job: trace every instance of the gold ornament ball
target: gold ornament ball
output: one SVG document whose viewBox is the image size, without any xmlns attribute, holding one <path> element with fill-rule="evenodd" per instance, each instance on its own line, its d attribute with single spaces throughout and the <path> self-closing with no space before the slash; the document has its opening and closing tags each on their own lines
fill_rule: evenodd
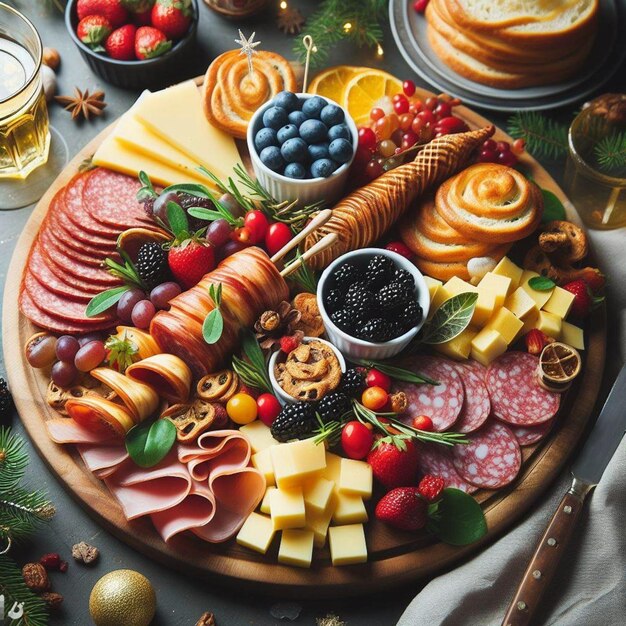
<svg viewBox="0 0 626 626">
<path fill-rule="evenodd" d="M 132 570 L 125 569 L 110 572 L 101 578 L 93 587 L 89 601 L 89 608 L 91 616 L 96 626 L 147 626 L 153 619 L 156 609 L 156 597 L 155 592 L 149 580 L 141 574 Z"/>
</svg>

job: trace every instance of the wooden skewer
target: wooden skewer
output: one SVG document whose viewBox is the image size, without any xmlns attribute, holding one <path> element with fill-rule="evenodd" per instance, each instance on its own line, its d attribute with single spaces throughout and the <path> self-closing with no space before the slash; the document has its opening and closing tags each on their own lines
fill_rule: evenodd
<svg viewBox="0 0 626 626">
<path fill-rule="evenodd" d="M 281 259 L 291 250 L 293 249 L 312 232 L 327 222 L 332 215 L 332 209 L 326 209 L 319 212 L 316 216 L 307 226 L 276 253 L 276 254 L 270 258 L 273 263 L 277 263 Z"/>
<path fill-rule="evenodd" d="M 307 260 L 325 249 L 334 245 L 338 239 L 338 235 L 335 233 L 329 233 L 297 259 L 281 271 L 280 274 L 284 277 L 296 270 Z"/>
</svg>

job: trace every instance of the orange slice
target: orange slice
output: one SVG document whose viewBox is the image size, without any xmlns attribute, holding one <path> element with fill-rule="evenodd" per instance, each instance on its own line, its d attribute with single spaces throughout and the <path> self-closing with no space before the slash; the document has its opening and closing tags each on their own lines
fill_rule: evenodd
<svg viewBox="0 0 626 626">
<path fill-rule="evenodd" d="M 329 68 L 317 74 L 311 82 L 308 88 L 308 93 L 315 94 L 331 99 L 340 104 L 343 99 L 343 93 L 346 85 L 353 77 L 362 72 L 368 69 L 354 66 L 341 65 Z"/>
<path fill-rule="evenodd" d="M 349 81 L 344 90 L 342 104 L 346 108 L 357 125 L 368 124 L 370 111 L 376 105 L 377 101 L 386 96 L 391 97 L 398 93 L 402 93 L 402 82 L 387 72 L 376 69 L 370 69 L 358 73 Z"/>
</svg>

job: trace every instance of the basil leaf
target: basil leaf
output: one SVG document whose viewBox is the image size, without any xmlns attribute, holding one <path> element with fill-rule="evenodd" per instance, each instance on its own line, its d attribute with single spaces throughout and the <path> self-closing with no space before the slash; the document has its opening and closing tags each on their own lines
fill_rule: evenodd
<svg viewBox="0 0 626 626">
<path fill-rule="evenodd" d="M 202 328 L 203 338 L 207 344 L 214 344 L 219 340 L 222 334 L 224 323 L 221 311 L 217 307 L 205 317 Z"/>
<path fill-rule="evenodd" d="M 458 489 L 452 488 L 445 488 L 442 493 L 442 498 L 435 514 L 430 518 L 428 526 L 429 530 L 445 543 L 457 546 L 463 546 L 479 540 L 487 533 L 487 524 L 482 509 L 476 500 L 468 494 Z"/>
<path fill-rule="evenodd" d="M 135 426 L 128 431 L 125 440 L 126 448 L 132 460 L 141 467 L 147 468 L 158 464 L 170 451 L 176 439 L 176 427 L 169 419 L 158 419 L 153 422 L 144 422 Z"/>
<path fill-rule="evenodd" d="M 554 193 L 545 189 L 541 189 L 544 205 L 542 218 L 542 222 L 546 222 L 556 220 L 566 220 L 566 213 L 564 205 Z"/>
<path fill-rule="evenodd" d="M 89 302 L 86 308 L 85 315 L 88 317 L 94 317 L 105 311 L 117 303 L 125 292 L 129 290 L 129 286 L 125 285 L 113 288 L 100 293 L 93 297 Z"/>
<path fill-rule="evenodd" d="M 162 193 L 165 193 L 171 191 L 176 192 L 181 191 L 197 197 L 208 199 L 212 197 L 210 192 L 205 186 L 197 184 L 185 183 L 175 184 L 169 186 L 164 189 Z"/>
<path fill-rule="evenodd" d="M 168 221 L 173 233 L 177 237 L 184 232 L 188 230 L 189 227 L 187 215 L 180 205 L 171 201 L 167 203 L 166 209 Z"/>
<path fill-rule="evenodd" d="M 478 294 L 474 292 L 463 292 L 444 301 L 425 328 L 422 342 L 428 344 L 440 344 L 449 341 L 459 335 L 469 324 L 473 315 L 478 297 Z"/>
<path fill-rule="evenodd" d="M 537 291 L 548 291 L 554 288 L 556 284 L 553 280 L 547 277 L 541 276 L 537 276 L 532 278 L 528 281 L 528 285 L 533 289 Z"/>
</svg>

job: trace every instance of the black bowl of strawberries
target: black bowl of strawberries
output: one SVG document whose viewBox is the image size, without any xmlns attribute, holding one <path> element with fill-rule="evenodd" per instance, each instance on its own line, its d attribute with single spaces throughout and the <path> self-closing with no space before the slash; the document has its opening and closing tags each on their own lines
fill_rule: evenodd
<svg viewBox="0 0 626 626">
<path fill-rule="evenodd" d="M 128 89 L 157 88 L 170 83 L 180 75 L 180 70 L 195 48 L 198 18 L 197 0 L 69 0 L 66 5 L 65 20 L 68 32 L 85 60 L 92 70 L 107 82 Z"/>
</svg>

